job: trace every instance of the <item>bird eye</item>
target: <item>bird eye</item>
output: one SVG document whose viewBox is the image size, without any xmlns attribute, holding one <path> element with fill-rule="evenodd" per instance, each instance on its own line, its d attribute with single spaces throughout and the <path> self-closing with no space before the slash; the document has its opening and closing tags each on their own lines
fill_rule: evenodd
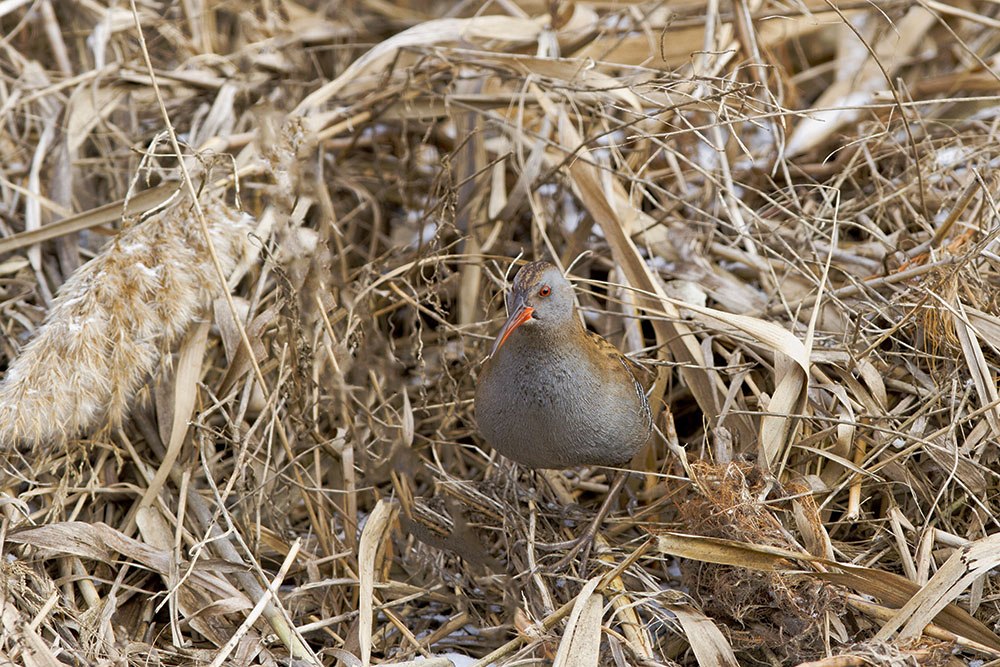
<svg viewBox="0 0 1000 667">
<path fill-rule="evenodd" d="M 548 296 L 551 292 L 551 288 L 549 286 L 545 285 L 540 288 L 539 293 L 540 296 L 544 297 Z"/>
</svg>

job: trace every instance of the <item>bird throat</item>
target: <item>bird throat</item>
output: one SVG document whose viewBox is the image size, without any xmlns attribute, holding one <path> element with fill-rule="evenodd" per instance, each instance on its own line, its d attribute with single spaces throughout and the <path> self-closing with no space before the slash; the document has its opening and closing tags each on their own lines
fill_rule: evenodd
<svg viewBox="0 0 1000 667">
<path fill-rule="evenodd" d="M 586 335 L 582 326 L 574 319 L 569 322 L 557 326 L 553 323 L 535 320 L 525 325 L 518 326 L 516 330 L 510 333 L 503 346 L 510 358 L 532 359 L 544 366 L 546 359 L 552 360 L 578 356 L 579 347 L 573 343 L 579 338 Z"/>
</svg>

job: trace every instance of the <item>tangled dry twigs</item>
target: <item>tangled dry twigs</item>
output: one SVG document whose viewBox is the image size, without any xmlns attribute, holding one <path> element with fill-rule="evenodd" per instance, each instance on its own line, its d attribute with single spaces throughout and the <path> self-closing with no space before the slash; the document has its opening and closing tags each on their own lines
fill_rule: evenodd
<svg viewBox="0 0 1000 667">
<path fill-rule="evenodd" d="M 15 664 L 277 664 L 293 658 L 321 664 L 524 664 L 943 664 L 1000 657 L 995 581 L 1000 420 L 996 186 L 998 7 L 993 3 L 640 3 L 142 3 L 132 11 L 113 3 L 0 2 L 0 156 L 0 353 L 7 362 L 0 398 L 4 461 L 0 659 Z M 562 554 L 544 547 L 576 536 L 608 489 L 608 471 L 584 469 L 542 475 L 515 468 L 484 447 L 472 418 L 471 394 L 511 259 L 521 253 L 569 267 L 588 324 L 660 374 L 652 394 L 659 429 L 585 570 L 550 571 Z M 163 149 L 164 113 L 185 153 Z M 226 279 L 209 258 L 205 227 Z M 193 174 L 182 189 L 179 159 Z"/>
</svg>

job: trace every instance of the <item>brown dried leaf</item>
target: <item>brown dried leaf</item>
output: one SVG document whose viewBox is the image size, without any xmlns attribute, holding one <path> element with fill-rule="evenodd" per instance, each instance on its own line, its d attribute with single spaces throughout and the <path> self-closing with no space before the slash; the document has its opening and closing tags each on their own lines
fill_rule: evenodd
<svg viewBox="0 0 1000 667">
<path fill-rule="evenodd" d="M 555 657 L 551 667 L 584 667 L 597 665 L 601 640 L 601 619 L 603 612 L 603 596 L 594 592 L 603 577 L 595 577 L 586 584 L 578 595 L 567 623 Z"/>
<path fill-rule="evenodd" d="M 672 604 L 665 606 L 676 615 L 700 667 L 738 667 L 739 663 L 731 646 L 712 619 L 688 605 Z"/>
</svg>

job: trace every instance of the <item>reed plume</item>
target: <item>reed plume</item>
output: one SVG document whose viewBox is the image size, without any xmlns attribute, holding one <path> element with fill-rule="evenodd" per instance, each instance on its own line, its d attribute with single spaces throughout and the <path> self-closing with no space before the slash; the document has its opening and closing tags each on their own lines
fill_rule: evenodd
<svg viewBox="0 0 1000 667">
<path fill-rule="evenodd" d="M 218 294 L 221 286 L 189 198 L 183 197 L 177 203 L 122 232 L 89 262 L 79 268 L 62 286 L 44 323 L 10 366 L 0 386 L 0 447 L 58 442 L 103 424 L 112 428 L 120 422 L 134 394 L 160 358 Z M 244 249 L 253 219 L 221 202 L 204 205 L 211 239 L 226 273 L 234 268 Z"/>
</svg>

